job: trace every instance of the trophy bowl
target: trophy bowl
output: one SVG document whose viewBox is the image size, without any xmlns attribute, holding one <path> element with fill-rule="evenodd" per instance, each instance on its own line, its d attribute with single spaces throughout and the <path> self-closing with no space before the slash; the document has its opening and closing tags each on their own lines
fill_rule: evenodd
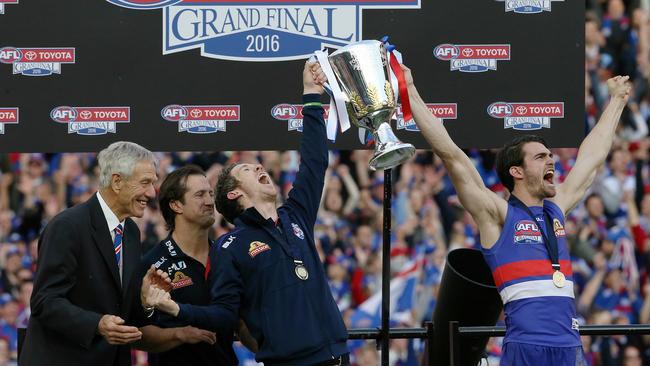
<svg viewBox="0 0 650 366">
<path fill-rule="evenodd" d="M 343 93 L 347 99 L 346 104 L 351 123 L 372 132 L 375 143 L 374 155 L 370 161 L 371 170 L 384 169 L 390 169 L 401 164 L 413 156 L 416 148 L 410 144 L 401 142 L 395 135 L 390 125 L 390 121 L 396 109 L 395 95 L 390 80 L 390 73 L 387 52 L 382 42 L 371 40 L 367 40 L 348 45 L 331 54 L 328 59 Z"/>
</svg>

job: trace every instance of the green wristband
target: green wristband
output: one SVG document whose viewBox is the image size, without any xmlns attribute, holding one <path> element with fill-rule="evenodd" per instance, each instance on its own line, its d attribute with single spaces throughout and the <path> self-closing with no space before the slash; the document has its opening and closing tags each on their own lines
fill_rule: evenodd
<svg viewBox="0 0 650 366">
<path fill-rule="evenodd" d="M 304 104 L 303 107 L 322 107 L 322 103 L 320 102 L 309 102 Z"/>
</svg>

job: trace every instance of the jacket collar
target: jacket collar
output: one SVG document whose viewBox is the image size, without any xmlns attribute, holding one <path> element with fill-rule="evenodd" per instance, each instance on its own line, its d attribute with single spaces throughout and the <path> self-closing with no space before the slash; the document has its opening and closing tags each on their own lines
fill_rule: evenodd
<svg viewBox="0 0 650 366">
<path fill-rule="evenodd" d="M 235 220 L 235 226 L 250 225 L 260 226 L 269 225 L 276 225 L 271 219 L 267 219 L 263 217 L 255 207 L 250 207 L 242 212 Z"/>
</svg>

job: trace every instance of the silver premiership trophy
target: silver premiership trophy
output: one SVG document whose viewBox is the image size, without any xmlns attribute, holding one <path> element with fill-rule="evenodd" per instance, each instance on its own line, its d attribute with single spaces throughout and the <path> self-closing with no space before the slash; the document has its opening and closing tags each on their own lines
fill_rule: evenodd
<svg viewBox="0 0 650 366">
<path fill-rule="evenodd" d="M 366 129 L 373 133 L 375 144 L 374 154 L 369 164 L 372 170 L 390 169 L 401 164 L 413 156 L 416 148 L 410 144 L 401 142 L 395 135 L 390 125 L 391 118 L 396 110 L 395 95 L 390 80 L 390 73 L 387 52 L 382 42 L 371 40 L 367 40 L 352 44 L 338 50 L 329 56 L 329 62 L 343 93 L 347 97 L 346 104 L 350 122 L 358 127 Z"/>
</svg>

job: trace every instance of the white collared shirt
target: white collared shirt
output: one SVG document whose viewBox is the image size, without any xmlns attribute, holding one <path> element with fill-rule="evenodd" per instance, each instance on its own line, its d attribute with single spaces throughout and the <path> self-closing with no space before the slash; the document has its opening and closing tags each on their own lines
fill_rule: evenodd
<svg viewBox="0 0 650 366">
<path fill-rule="evenodd" d="M 119 222 L 118 218 L 103 199 L 99 191 L 97 191 L 97 197 L 104 216 L 106 220 L 110 233 L 113 244 L 114 243 L 116 232 L 115 234 L 115 230 L 119 224 L 121 224 L 123 229 L 122 252 L 120 258 L 120 262 L 118 268 L 120 276 L 120 281 L 122 278 L 122 274 L 124 255 L 124 241 L 125 221 Z"/>
</svg>

